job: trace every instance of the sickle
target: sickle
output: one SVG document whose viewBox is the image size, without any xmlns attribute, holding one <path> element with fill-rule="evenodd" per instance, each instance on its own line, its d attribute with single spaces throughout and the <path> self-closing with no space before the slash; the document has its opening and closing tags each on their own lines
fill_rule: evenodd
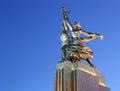
<svg viewBox="0 0 120 91">
<path fill-rule="evenodd" d="M 62 9 L 65 13 L 69 14 L 70 13 L 70 9 L 67 7 L 62 7 Z"/>
</svg>

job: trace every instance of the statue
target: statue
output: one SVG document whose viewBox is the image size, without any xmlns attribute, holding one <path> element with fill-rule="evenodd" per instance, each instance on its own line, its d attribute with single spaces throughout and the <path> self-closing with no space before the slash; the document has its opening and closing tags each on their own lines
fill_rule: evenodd
<svg viewBox="0 0 120 91">
<path fill-rule="evenodd" d="M 101 41 L 103 38 L 103 36 L 101 34 L 91 33 L 83 30 L 81 27 L 80 23 L 76 22 L 74 22 L 74 26 L 73 24 L 72 26 L 68 18 L 68 13 L 69 15 L 70 9 L 69 11 L 65 11 L 64 7 L 62 7 L 63 21 L 62 27 L 62 31 L 60 36 L 62 43 L 61 51 L 62 57 L 62 61 L 69 60 L 73 62 L 76 61 L 82 61 L 80 60 L 85 59 L 90 65 L 90 66 L 94 67 L 94 65 L 93 65 L 91 60 L 93 57 L 93 53 L 91 49 L 84 44 L 86 42 L 88 42 L 95 39 L 95 38 L 100 37 Z M 86 38 L 81 37 L 81 34 L 87 36 Z M 71 32 L 71 37 L 70 35 Z"/>
</svg>

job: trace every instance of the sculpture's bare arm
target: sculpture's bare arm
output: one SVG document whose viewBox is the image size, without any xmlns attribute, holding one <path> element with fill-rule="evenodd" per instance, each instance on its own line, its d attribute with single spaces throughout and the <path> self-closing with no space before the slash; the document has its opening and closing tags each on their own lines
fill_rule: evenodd
<svg viewBox="0 0 120 91">
<path fill-rule="evenodd" d="M 84 35 L 89 36 L 89 38 L 81 38 L 81 42 L 88 42 L 95 39 L 95 38 L 100 37 L 101 41 L 103 38 L 103 36 L 99 34 L 86 32 L 86 31 L 81 30 L 80 33 Z"/>
</svg>

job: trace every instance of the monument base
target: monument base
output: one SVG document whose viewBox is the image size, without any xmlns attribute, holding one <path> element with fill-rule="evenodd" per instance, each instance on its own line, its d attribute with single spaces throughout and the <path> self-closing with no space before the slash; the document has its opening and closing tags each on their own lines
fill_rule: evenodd
<svg viewBox="0 0 120 91">
<path fill-rule="evenodd" d="M 73 63 L 69 61 L 64 61 L 62 62 L 61 62 L 57 64 L 57 68 L 55 78 L 55 87 L 54 91 L 109 91 L 111 90 L 107 87 L 106 87 L 105 83 L 104 78 L 101 74 L 99 69 L 94 68 L 88 65 L 81 62 L 77 61 Z"/>
</svg>

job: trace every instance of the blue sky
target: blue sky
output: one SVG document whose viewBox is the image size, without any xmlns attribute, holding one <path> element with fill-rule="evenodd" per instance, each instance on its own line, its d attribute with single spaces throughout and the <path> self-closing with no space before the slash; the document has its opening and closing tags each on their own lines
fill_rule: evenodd
<svg viewBox="0 0 120 91">
<path fill-rule="evenodd" d="M 120 0 L 50 0 L 52 1 L 46 0 L 1 0 L 0 3 L 0 91 L 54 91 L 54 77 L 56 68 L 56 64 L 61 60 L 60 52 L 61 42 L 59 36 L 60 36 L 62 19 L 61 8 L 63 6 L 68 6 L 71 10 L 69 16 L 71 24 L 75 21 L 80 22 L 84 30 L 91 32 L 99 33 L 104 35 L 104 40 L 100 42 L 99 38 L 86 44 L 94 51 L 94 55 L 93 62 L 96 67 L 101 70 L 102 74 L 105 78 L 107 86 L 111 88 L 111 91 L 118 91 L 120 86 L 120 58 L 119 60 L 120 54 L 120 40 L 119 42 L 120 36 Z"/>
</svg>

